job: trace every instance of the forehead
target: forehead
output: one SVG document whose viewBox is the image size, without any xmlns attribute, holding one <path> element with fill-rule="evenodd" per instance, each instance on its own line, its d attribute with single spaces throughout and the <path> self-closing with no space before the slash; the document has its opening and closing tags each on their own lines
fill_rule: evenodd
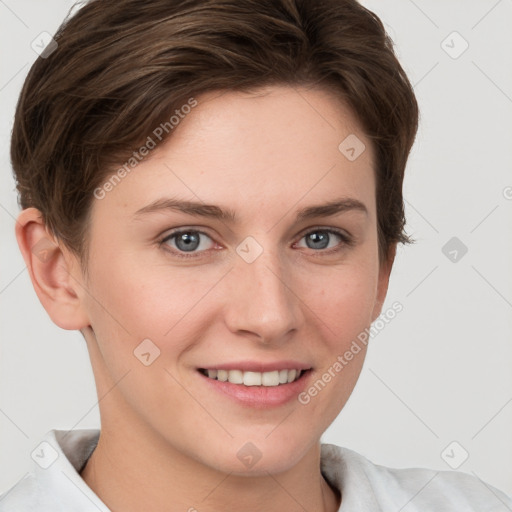
<svg viewBox="0 0 512 512">
<path fill-rule="evenodd" d="M 226 205 L 247 215 L 262 215 L 263 211 L 282 215 L 284 208 L 347 196 L 360 200 L 371 210 L 375 193 L 373 150 L 356 117 L 333 93 L 325 90 L 282 86 L 271 86 L 250 93 L 231 91 L 211 92 L 195 98 L 197 105 L 179 118 L 170 137 L 163 142 L 156 141 L 147 158 L 135 166 L 106 196 L 99 208 L 112 207 L 132 213 L 158 198 L 170 194 L 191 200 Z"/>
</svg>

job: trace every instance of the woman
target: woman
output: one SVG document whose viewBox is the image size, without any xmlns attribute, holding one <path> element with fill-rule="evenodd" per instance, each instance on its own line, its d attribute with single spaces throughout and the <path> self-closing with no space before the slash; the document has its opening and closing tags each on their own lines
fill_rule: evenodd
<svg viewBox="0 0 512 512">
<path fill-rule="evenodd" d="M 102 430 L 51 431 L 34 455 L 34 472 L 0 498 L 0 510 L 40 510 L 205 511 L 240 509 L 274 511 L 427 510 L 507 510 L 512 501 L 500 491 L 483 487 L 478 479 L 462 473 L 380 467 L 349 449 L 319 443 L 322 434 L 342 410 L 357 382 L 367 349 L 364 334 L 383 309 L 397 243 L 405 243 L 402 184 L 406 161 L 417 131 L 418 111 L 414 93 L 379 19 L 355 1 L 245 1 L 91 0 L 60 28 L 29 74 L 18 104 L 12 140 L 12 156 L 22 208 L 15 231 L 37 295 L 53 321 L 63 329 L 80 330 L 86 341 L 97 386 Z"/>
</svg>

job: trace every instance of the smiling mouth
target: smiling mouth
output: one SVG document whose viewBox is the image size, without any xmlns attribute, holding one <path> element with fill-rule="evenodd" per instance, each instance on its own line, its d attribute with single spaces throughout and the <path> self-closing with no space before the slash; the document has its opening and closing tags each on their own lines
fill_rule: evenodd
<svg viewBox="0 0 512 512">
<path fill-rule="evenodd" d="M 199 372 L 211 379 L 214 380 L 247 386 L 256 386 L 275 387 L 280 386 L 297 381 L 302 376 L 310 370 L 286 369 L 264 372 L 259 372 L 236 370 L 238 369 L 228 370 L 206 369 L 200 368 Z"/>
</svg>

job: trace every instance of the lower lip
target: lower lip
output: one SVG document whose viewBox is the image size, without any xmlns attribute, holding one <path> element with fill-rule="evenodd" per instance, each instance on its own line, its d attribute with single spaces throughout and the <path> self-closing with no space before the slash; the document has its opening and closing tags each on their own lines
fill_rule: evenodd
<svg viewBox="0 0 512 512">
<path fill-rule="evenodd" d="M 276 386 L 247 386 L 240 384 L 234 384 L 229 382 L 225 382 L 210 378 L 197 371 L 198 375 L 213 389 L 233 399 L 240 404 L 246 406 L 253 408 L 268 408 L 280 406 L 285 404 L 296 398 L 305 389 L 311 373 L 311 369 L 303 372 L 299 379 L 293 382 Z"/>
</svg>

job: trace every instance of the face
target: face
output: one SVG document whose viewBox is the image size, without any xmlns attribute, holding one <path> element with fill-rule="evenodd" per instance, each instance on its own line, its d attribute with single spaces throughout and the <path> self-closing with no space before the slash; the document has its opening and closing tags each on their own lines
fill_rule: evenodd
<svg viewBox="0 0 512 512">
<path fill-rule="evenodd" d="M 342 356 L 379 313 L 386 290 L 388 273 L 379 266 L 377 234 L 374 163 L 371 145 L 351 112 L 326 91 L 271 86 L 254 94 L 230 92 L 210 94 L 196 98 L 198 103 L 181 121 L 170 139 L 156 148 L 101 199 L 94 199 L 91 220 L 89 274 L 80 298 L 95 336 L 89 343 L 100 397 L 116 384 L 102 403 L 102 421 L 138 424 L 175 451 L 212 468 L 240 474 L 278 472 L 293 466 L 315 445 L 347 401 L 359 376 L 365 353 L 364 346 L 348 361 Z M 357 158 L 341 144 L 350 135 L 358 137 L 356 155 L 366 148 Z M 262 459 L 252 469 L 250 456 Z"/>
</svg>

